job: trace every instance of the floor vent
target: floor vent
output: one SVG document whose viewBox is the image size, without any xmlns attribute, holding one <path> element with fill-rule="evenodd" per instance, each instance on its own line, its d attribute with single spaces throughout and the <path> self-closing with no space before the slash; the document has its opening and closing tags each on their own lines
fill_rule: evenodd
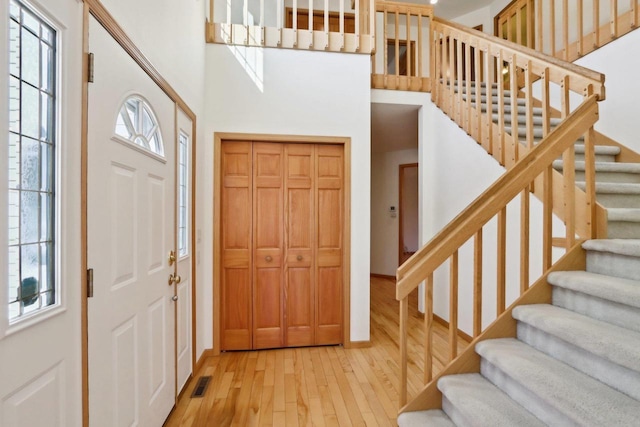
<svg viewBox="0 0 640 427">
<path fill-rule="evenodd" d="M 191 398 L 199 398 L 203 397 L 210 382 L 211 378 L 211 376 L 203 376 L 199 378 L 197 383 L 192 394 L 191 393 Z"/>
</svg>

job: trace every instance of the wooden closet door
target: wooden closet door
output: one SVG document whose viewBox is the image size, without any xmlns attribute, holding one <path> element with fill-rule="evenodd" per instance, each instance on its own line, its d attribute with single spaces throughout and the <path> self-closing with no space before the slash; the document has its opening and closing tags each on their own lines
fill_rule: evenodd
<svg viewBox="0 0 640 427">
<path fill-rule="evenodd" d="M 284 333 L 283 250 L 284 246 L 283 231 L 283 172 L 284 168 L 283 155 L 283 144 L 254 143 L 253 153 L 253 260 L 253 349 L 284 347 Z"/>
<path fill-rule="evenodd" d="M 252 320 L 251 306 L 252 282 L 252 144 L 248 142 L 222 143 L 222 190 L 221 211 L 222 231 L 221 235 L 222 257 L 221 288 L 221 349 L 226 350 L 247 350 L 252 348 Z"/>
<path fill-rule="evenodd" d="M 315 146 L 310 144 L 287 144 L 285 148 L 285 304 L 286 346 L 308 346 L 315 344 L 315 271 L 315 237 L 314 194 Z"/>
<path fill-rule="evenodd" d="M 338 344 L 342 343 L 343 311 L 343 259 L 344 187 L 344 155 L 342 146 L 317 145 L 316 150 L 316 170 L 315 179 L 317 188 L 316 231 L 316 293 L 315 297 L 316 333 L 316 345 Z"/>
</svg>

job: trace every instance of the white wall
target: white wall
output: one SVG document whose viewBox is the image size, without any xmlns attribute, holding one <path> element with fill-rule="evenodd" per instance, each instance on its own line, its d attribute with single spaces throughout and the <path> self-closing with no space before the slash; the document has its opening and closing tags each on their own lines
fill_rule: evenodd
<svg viewBox="0 0 640 427">
<path fill-rule="evenodd" d="M 472 28 L 482 24 L 483 27 L 483 32 L 493 35 L 493 16 L 491 13 L 491 6 L 485 6 L 464 15 L 454 18 L 452 21 L 466 26 Z"/>
<path fill-rule="evenodd" d="M 600 117 L 595 126 L 597 130 L 636 151 L 640 153 L 640 117 L 638 105 L 640 98 L 640 81 L 637 76 L 637 71 L 640 67 L 640 31 L 636 30 L 576 61 L 576 64 L 592 69 L 605 74 L 606 99 L 599 103 Z"/>
<path fill-rule="evenodd" d="M 198 156 L 202 159 L 204 172 L 203 181 L 206 186 L 199 195 L 209 203 L 201 207 L 204 216 L 203 231 L 206 242 L 213 234 L 213 132 L 226 132 L 350 137 L 352 150 L 351 183 L 351 341 L 369 341 L 369 263 L 370 241 L 370 57 L 366 55 L 236 47 L 220 45 L 208 45 L 206 49 L 207 67 L 205 125 L 206 138 L 199 148 Z M 202 261 L 210 265 L 213 259 L 212 246 L 207 242 Z M 201 275 L 209 291 L 213 279 L 210 267 L 205 275 Z"/>
<path fill-rule="evenodd" d="M 371 186 L 372 190 L 371 199 L 371 273 L 384 275 L 395 276 L 398 264 L 399 217 L 390 217 L 389 208 L 393 205 L 398 212 L 399 207 L 399 164 L 418 163 L 418 149 L 413 149 L 376 153 L 372 153 L 371 172 Z"/>
</svg>

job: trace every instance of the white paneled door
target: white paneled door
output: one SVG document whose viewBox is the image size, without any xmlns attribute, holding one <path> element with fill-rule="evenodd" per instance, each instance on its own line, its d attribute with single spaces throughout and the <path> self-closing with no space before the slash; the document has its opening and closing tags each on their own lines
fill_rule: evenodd
<svg viewBox="0 0 640 427">
<path fill-rule="evenodd" d="M 175 267 L 170 260 L 170 254 L 176 251 L 176 165 L 177 157 L 175 105 L 95 20 L 90 18 L 90 51 L 95 57 L 94 82 L 89 85 L 88 220 L 88 267 L 93 269 L 93 296 L 88 299 L 89 411 L 90 426 L 161 426 L 175 403 L 176 389 L 176 306 L 180 292 L 172 279 Z"/>
</svg>

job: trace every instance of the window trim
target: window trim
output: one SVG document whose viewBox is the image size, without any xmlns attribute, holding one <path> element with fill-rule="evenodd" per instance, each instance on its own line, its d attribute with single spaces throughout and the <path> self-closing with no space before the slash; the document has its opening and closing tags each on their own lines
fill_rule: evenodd
<svg viewBox="0 0 640 427">
<path fill-rule="evenodd" d="M 66 287 L 62 286 L 63 268 L 61 257 L 65 243 L 62 238 L 62 186 L 64 165 L 61 147 L 64 145 L 62 141 L 62 118 L 63 104 L 61 95 L 63 86 L 63 69 L 62 65 L 64 56 L 64 26 L 54 19 L 47 9 L 28 0 L 15 0 L 50 27 L 55 33 L 55 43 L 53 91 L 54 95 L 53 106 L 53 130 L 52 134 L 53 144 L 54 184 L 52 188 L 53 202 L 52 210 L 54 217 L 52 223 L 53 245 L 53 275 L 55 294 L 55 300 L 53 304 L 41 308 L 35 311 L 10 320 L 9 311 L 8 285 L 3 291 L 0 301 L 3 305 L 3 314 L 0 323 L 0 339 L 9 336 L 61 314 L 67 311 L 66 298 Z M 9 75 L 9 38 L 7 30 L 6 47 L 6 54 L 3 58 L 6 68 L 7 75 Z M 2 225 L 3 233 L 7 233 L 8 227 L 8 205 L 3 210 Z M 3 263 L 4 271 L 0 271 L 4 277 L 8 277 L 8 256 Z M 9 121 L 8 107 L 8 90 L 7 90 L 4 104 L 7 109 L 3 119 Z M 7 22 L 12 19 L 7 5 L 6 11 L 1 17 Z M 8 254 L 8 234 L 4 234 L 2 241 Z M 8 158 L 8 151 L 1 154 Z M 7 127 L 7 136 L 10 131 Z"/>
</svg>

